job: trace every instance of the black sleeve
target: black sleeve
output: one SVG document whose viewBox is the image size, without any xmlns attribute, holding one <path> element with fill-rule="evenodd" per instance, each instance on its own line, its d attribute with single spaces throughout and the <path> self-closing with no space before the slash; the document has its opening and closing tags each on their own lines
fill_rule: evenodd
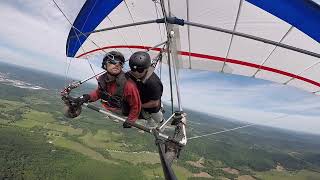
<svg viewBox="0 0 320 180">
<path fill-rule="evenodd" d="M 161 82 L 162 81 L 151 81 L 148 85 L 148 91 L 150 92 L 149 96 L 150 94 L 149 99 L 152 100 L 160 100 L 163 92 L 163 86 Z"/>
</svg>

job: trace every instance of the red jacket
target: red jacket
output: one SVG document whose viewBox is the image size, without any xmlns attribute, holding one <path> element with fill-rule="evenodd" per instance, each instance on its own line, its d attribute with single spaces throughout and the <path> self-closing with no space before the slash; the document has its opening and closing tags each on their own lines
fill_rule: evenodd
<svg viewBox="0 0 320 180">
<path fill-rule="evenodd" d="M 134 122 L 138 119 L 141 109 L 141 104 L 139 92 L 137 88 L 135 83 L 132 80 L 128 79 L 124 87 L 123 94 L 124 99 L 128 104 L 130 109 L 129 112 L 128 119 L 130 122 Z M 117 86 L 115 81 L 106 84 L 106 87 L 102 87 L 110 94 L 113 95 L 116 91 Z M 90 96 L 90 101 L 97 101 L 101 96 L 99 88 L 96 89 L 89 94 Z M 110 107 L 105 103 L 102 103 L 105 109 L 115 112 L 121 112 L 121 109 Z"/>
</svg>

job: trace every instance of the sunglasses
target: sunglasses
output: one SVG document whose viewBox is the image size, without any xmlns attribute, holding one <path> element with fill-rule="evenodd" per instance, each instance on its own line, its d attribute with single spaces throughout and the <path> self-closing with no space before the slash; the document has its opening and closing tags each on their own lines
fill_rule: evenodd
<svg viewBox="0 0 320 180">
<path fill-rule="evenodd" d="M 132 72 L 136 72 L 140 73 L 144 72 L 145 69 L 137 68 L 139 69 L 131 69 Z"/>
<path fill-rule="evenodd" d="M 115 59 L 111 59 L 107 61 L 109 63 L 114 65 L 119 64 L 122 66 L 123 64 L 123 62 L 119 60 Z"/>
</svg>

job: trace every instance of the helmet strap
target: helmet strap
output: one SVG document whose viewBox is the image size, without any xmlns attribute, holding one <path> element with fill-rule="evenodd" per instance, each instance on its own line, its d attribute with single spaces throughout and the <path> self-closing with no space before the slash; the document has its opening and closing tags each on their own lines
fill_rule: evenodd
<svg viewBox="0 0 320 180">
<path fill-rule="evenodd" d="M 118 74 L 110 74 L 108 71 L 107 73 L 108 81 L 110 82 L 116 80 L 117 77 L 121 72 Z"/>
</svg>

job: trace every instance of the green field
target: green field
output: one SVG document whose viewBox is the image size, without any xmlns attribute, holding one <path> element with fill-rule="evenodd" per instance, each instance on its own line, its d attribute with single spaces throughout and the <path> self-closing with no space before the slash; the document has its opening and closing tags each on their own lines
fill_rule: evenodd
<svg viewBox="0 0 320 180">
<path fill-rule="evenodd" d="M 152 179 L 157 178 L 163 179 L 164 177 L 161 166 L 156 168 L 143 171 L 143 173 L 148 179 Z M 173 165 L 173 168 L 175 172 L 177 178 L 183 180 L 183 179 L 187 179 L 194 176 L 193 175 L 193 174 L 186 169 L 185 168 Z"/>
<path fill-rule="evenodd" d="M 160 161 L 159 156 L 157 153 L 145 152 L 129 152 L 113 151 L 109 151 L 110 154 L 112 158 L 117 159 L 118 159 L 129 162 L 135 164 L 141 163 L 152 164 L 160 164 Z"/>
<path fill-rule="evenodd" d="M 41 132 L 32 131 L 26 131 L 25 129 L 3 125 L 0 125 L 0 165 L 0 179 L 52 179 L 75 179 L 143 179 L 143 175 L 140 169 L 123 163 L 118 165 L 105 160 L 101 156 L 97 156 L 94 152 L 82 147 L 79 145 L 69 141 L 60 141 L 58 145 L 67 146 L 67 148 L 62 148 L 49 143 L 46 138 Z M 80 148 L 80 150 L 75 151 L 71 150 L 73 148 Z M 94 160 L 95 158 L 100 160 Z"/>
<path fill-rule="evenodd" d="M 116 150 L 123 150 L 123 143 L 118 143 L 114 141 L 121 140 L 122 135 L 119 133 L 109 131 L 105 130 L 98 130 L 96 134 L 93 135 L 90 131 L 85 135 L 79 138 L 83 143 L 90 147 L 95 148 L 100 148 Z"/>
<path fill-rule="evenodd" d="M 54 139 L 52 141 L 55 146 L 66 148 L 80 153 L 89 157 L 95 160 L 111 163 L 118 164 L 117 162 L 109 160 L 109 159 L 104 158 L 104 156 L 97 152 L 81 144 L 67 139 L 62 137 L 58 137 Z"/>
<path fill-rule="evenodd" d="M 273 170 L 272 171 L 262 172 L 256 173 L 255 177 L 266 180 L 276 180 L 274 179 L 281 180 L 318 180 L 320 176 L 320 173 L 305 170 L 293 172 L 283 171 L 281 172 Z"/>
<path fill-rule="evenodd" d="M 62 113 L 63 105 L 56 90 L 34 90 L 22 89 L 0 83 L 0 179 L 122 179 L 163 179 L 163 174 L 153 136 L 146 133 L 139 132 L 134 129 L 123 129 L 121 125 L 110 120 L 97 113 L 84 108 L 82 114 L 74 119 L 65 118 Z M 243 175 L 249 175 L 258 179 L 294 179 L 320 179 L 320 173 L 313 172 L 312 169 L 320 170 L 320 148 L 319 137 L 290 133 L 264 127 L 253 127 L 248 130 L 244 129 L 230 133 L 189 141 L 187 146 L 183 150 L 179 160 L 174 163 L 173 167 L 179 179 L 205 179 L 193 176 L 202 172 L 207 173 L 215 179 L 224 178 L 234 179 Z M 233 127 L 238 126 L 238 122 L 229 122 L 210 117 L 204 114 L 188 111 L 188 120 L 193 123 L 188 124 L 188 136 L 198 135 Z M 49 82 L 58 86 L 51 89 L 61 88 L 64 84 L 58 79 L 46 77 L 42 84 Z M 202 167 L 198 167 L 186 162 L 191 161 L 195 162 L 203 157 Z M 231 174 L 221 169 L 228 167 L 238 170 L 239 174 Z M 286 169 L 282 171 L 274 170 L 278 163 Z M 35 79 L 43 76 L 38 75 L 32 77 Z M 297 157 L 291 156 L 294 151 Z"/>
</svg>

